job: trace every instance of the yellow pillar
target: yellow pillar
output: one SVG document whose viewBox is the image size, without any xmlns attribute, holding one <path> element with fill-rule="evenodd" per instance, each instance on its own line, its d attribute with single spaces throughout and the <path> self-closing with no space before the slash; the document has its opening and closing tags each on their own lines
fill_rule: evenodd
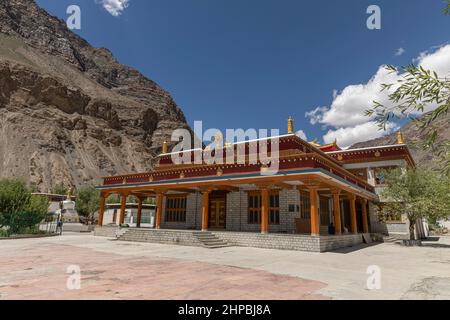
<svg viewBox="0 0 450 320">
<path fill-rule="evenodd" d="M 155 228 L 159 230 L 161 227 L 162 215 L 163 205 L 164 193 L 160 192 L 157 195 L 156 203 L 157 207 L 156 214 L 156 219 Z"/>
<path fill-rule="evenodd" d="M 341 212 L 340 201 L 340 190 L 332 190 L 333 200 L 334 221 L 334 223 L 336 232 L 336 236 L 342 234 Z"/>
<path fill-rule="evenodd" d="M 202 194 L 202 231 L 204 232 L 208 231 L 209 225 L 209 191 L 204 191 Z"/>
<path fill-rule="evenodd" d="M 98 220 L 98 224 L 99 226 L 103 226 L 104 213 L 106 198 L 107 197 L 106 195 L 102 193 L 100 199 L 100 207 L 98 213 L 99 211 Z"/>
<path fill-rule="evenodd" d="M 358 232 L 357 227 L 356 207 L 356 197 L 354 194 L 350 194 L 349 196 L 350 206 L 350 215 L 351 229 L 350 231 L 355 234 L 359 233 Z"/>
<path fill-rule="evenodd" d="M 141 224 L 142 213 L 143 199 L 139 197 L 138 199 L 138 203 L 137 220 L 137 224 L 136 222 L 137 228 L 140 228 Z"/>
<path fill-rule="evenodd" d="M 122 194 L 121 197 L 121 203 L 120 214 L 119 225 L 120 225 L 124 224 L 125 218 L 125 213 L 127 198 L 127 194 Z"/>
<path fill-rule="evenodd" d="M 261 198 L 262 203 L 261 208 L 261 232 L 262 234 L 266 234 L 268 233 L 269 225 L 269 213 L 270 199 L 269 190 L 265 188 L 261 190 L 261 194 L 262 200 Z"/>
<path fill-rule="evenodd" d="M 367 201 L 366 199 L 362 199 L 361 201 L 362 209 L 362 215 L 363 227 L 364 233 L 368 233 L 370 232 L 369 229 L 368 219 L 367 208 Z"/>
<path fill-rule="evenodd" d="M 308 187 L 310 194 L 310 203 L 311 225 L 311 234 L 312 236 L 316 236 L 320 235 L 319 213 L 318 208 L 318 187 Z"/>
</svg>

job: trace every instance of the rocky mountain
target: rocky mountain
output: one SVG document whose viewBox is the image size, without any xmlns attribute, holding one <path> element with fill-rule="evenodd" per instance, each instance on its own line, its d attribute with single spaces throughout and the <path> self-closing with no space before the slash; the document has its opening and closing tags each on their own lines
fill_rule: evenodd
<svg viewBox="0 0 450 320">
<path fill-rule="evenodd" d="M 184 115 L 167 92 L 132 68 L 118 63 L 109 50 L 104 48 L 95 48 L 67 28 L 65 22 L 48 14 L 32 0 L 0 0 L 0 177 L 20 177 L 37 186 L 40 191 L 48 191 L 52 186 L 62 183 L 68 186 L 78 186 L 88 183 L 98 183 L 101 176 L 145 171 L 152 168 L 155 156 L 160 152 L 163 141 L 169 139 L 173 128 L 188 128 Z"/>
<path fill-rule="evenodd" d="M 420 143 L 426 139 L 426 135 L 419 130 L 414 122 L 410 122 L 400 129 L 404 137 L 405 143 L 407 143 L 416 162 L 420 166 L 435 168 L 438 167 L 437 156 L 428 150 L 423 148 Z M 439 134 L 438 138 L 436 142 L 438 145 L 445 140 L 450 140 L 450 113 L 448 113 L 443 116 L 435 120 L 432 124 L 437 130 Z M 395 144 L 397 140 L 397 136 L 396 132 L 380 138 L 365 142 L 355 144 L 350 148 L 359 148 Z"/>
</svg>

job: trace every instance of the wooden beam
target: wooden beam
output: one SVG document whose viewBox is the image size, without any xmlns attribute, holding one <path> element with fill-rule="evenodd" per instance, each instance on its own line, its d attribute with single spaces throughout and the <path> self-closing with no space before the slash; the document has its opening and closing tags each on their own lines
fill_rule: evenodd
<svg viewBox="0 0 450 320">
<path fill-rule="evenodd" d="M 370 232 L 369 229 L 368 218 L 367 205 L 368 201 L 365 199 L 361 199 L 362 211 L 362 217 L 364 233 L 368 233 Z"/>
<path fill-rule="evenodd" d="M 203 191 L 202 200 L 202 232 L 204 232 L 208 231 L 209 223 L 209 195 L 210 191 L 208 189 L 207 191 Z"/>
<path fill-rule="evenodd" d="M 128 194 L 122 194 L 121 197 L 121 205 L 120 209 L 119 224 L 120 225 L 124 224 L 125 214 L 126 205 L 127 201 Z"/>
<path fill-rule="evenodd" d="M 217 190 L 233 191 L 235 192 L 240 191 L 240 188 L 238 187 L 233 186 L 229 185 L 221 185 L 214 189 Z"/>
<path fill-rule="evenodd" d="M 186 188 L 172 188 L 174 189 L 170 189 L 169 191 L 173 191 L 183 193 L 194 193 L 198 191 L 196 189 Z"/>
<path fill-rule="evenodd" d="M 351 231 L 353 234 L 357 234 L 358 232 L 357 226 L 356 207 L 356 196 L 353 194 L 349 194 L 350 208 L 350 217 L 351 227 Z"/>
<path fill-rule="evenodd" d="M 159 230 L 161 226 L 162 217 L 163 201 L 164 197 L 164 193 L 161 192 L 157 194 L 157 202 L 156 219 L 156 223 L 155 228 Z"/>
<path fill-rule="evenodd" d="M 341 213 L 340 193 L 340 189 L 333 189 L 335 190 L 330 190 L 332 191 L 333 199 L 333 207 L 334 221 L 336 233 L 336 235 L 340 235 L 342 232 Z"/>
<path fill-rule="evenodd" d="M 314 236 L 319 236 L 320 234 L 320 223 L 318 205 L 319 207 L 319 197 L 317 191 L 317 187 L 315 186 L 309 186 L 310 196 L 310 204 L 311 226 L 311 235 Z"/>
<path fill-rule="evenodd" d="M 269 208 L 270 204 L 269 189 L 265 188 L 261 189 L 261 198 L 262 196 L 261 203 L 261 232 L 262 234 L 266 234 L 268 233 L 269 221 Z"/>
</svg>

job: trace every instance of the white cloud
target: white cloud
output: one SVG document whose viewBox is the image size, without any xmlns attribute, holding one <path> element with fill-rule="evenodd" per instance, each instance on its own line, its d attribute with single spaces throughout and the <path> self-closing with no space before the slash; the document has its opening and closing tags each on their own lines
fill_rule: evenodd
<svg viewBox="0 0 450 320">
<path fill-rule="evenodd" d="M 104 9 L 108 11 L 111 15 L 116 17 L 118 16 L 129 6 L 130 0 L 96 0 L 97 3 L 102 5 Z"/>
<path fill-rule="evenodd" d="M 435 52 L 429 53 L 431 52 L 422 53 L 419 58 L 419 64 L 426 69 L 432 70 L 436 72 L 440 77 L 450 76 L 450 44 L 438 48 Z"/>
<path fill-rule="evenodd" d="M 384 136 L 386 132 L 379 130 L 378 124 L 374 121 L 369 121 L 369 122 L 362 124 L 350 127 L 341 128 L 334 130 L 330 130 L 324 135 L 323 139 L 326 144 L 334 142 L 336 140 L 340 147 L 345 148 L 350 146 L 356 143 L 361 142 L 367 141 L 378 138 Z M 387 126 L 387 134 L 399 129 L 397 125 L 391 122 Z"/>
<path fill-rule="evenodd" d="M 403 48 L 401 47 L 397 49 L 395 53 L 395 56 L 401 56 L 407 51 Z"/>
<path fill-rule="evenodd" d="M 300 130 L 296 132 L 296 135 L 305 141 L 307 141 L 307 137 L 304 131 L 302 130 Z"/>
<path fill-rule="evenodd" d="M 398 73 L 391 73 L 386 70 L 384 66 L 380 66 L 377 71 L 367 83 L 350 85 L 344 88 L 341 92 L 333 93 L 333 101 L 329 107 L 319 107 L 306 113 L 306 117 L 310 119 L 311 124 L 320 124 L 326 127 L 331 128 L 324 137 L 325 142 L 332 142 L 336 137 L 339 144 L 344 145 L 366 140 L 388 134 L 383 131 L 378 131 L 377 127 L 370 124 L 374 120 L 369 118 L 365 114 L 365 110 L 370 109 L 375 101 L 387 106 L 392 105 L 388 96 L 391 91 L 387 91 L 380 92 L 382 83 L 396 83 L 402 76 Z M 448 44 L 422 53 L 415 61 L 418 65 L 434 71 L 440 76 L 450 76 L 450 44 Z M 436 105 L 430 105 L 425 108 L 425 111 L 432 110 Z M 367 133 L 363 130 L 373 130 L 374 132 Z M 394 86 L 391 90 L 395 90 Z"/>
</svg>

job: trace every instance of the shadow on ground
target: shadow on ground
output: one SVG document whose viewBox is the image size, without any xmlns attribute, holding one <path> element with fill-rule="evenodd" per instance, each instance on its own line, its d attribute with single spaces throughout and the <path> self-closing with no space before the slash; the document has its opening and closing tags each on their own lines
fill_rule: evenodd
<svg viewBox="0 0 450 320">
<path fill-rule="evenodd" d="M 346 254 L 361 250 L 371 247 L 372 247 L 382 244 L 378 242 L 372 242 L 374 243 L 366 244 L 362 244 L 351 247 L 348 247 L 339 249 L 332 251 L 329 252 L 331 253 Z"/>
</svg>

